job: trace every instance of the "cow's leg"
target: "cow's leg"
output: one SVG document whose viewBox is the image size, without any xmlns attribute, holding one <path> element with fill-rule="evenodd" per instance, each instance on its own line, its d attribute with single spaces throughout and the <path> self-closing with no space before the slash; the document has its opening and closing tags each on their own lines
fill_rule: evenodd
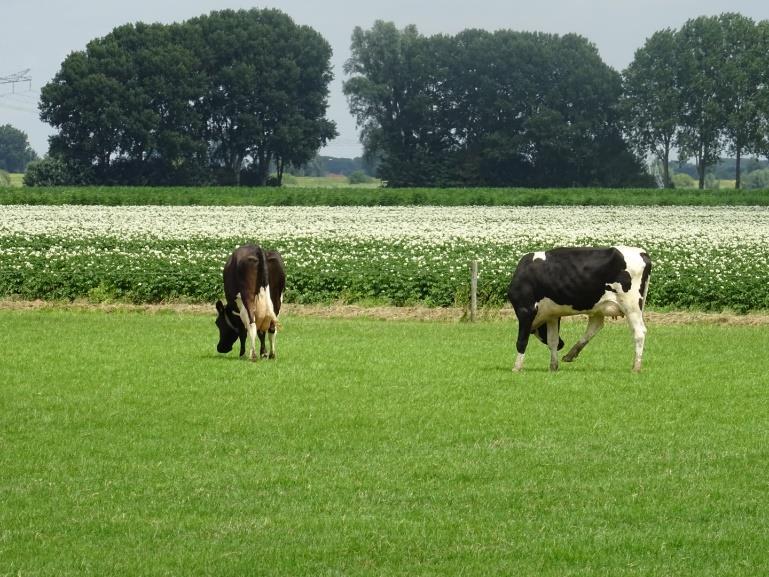
<svg viewBox="0 0 769 577">
<path fill-rule="evenodd" d="M 558 371 L 558 352 L 560 339 L 559 332 L 559 319 L 555 318 L 547 321 L 547 343 L 551 353 L 550 366 L 551 371 Z"/>
<path fill-rule="evenodd" d="M 536 312 L 525 309 L 515 310 L 519 325 L 518 336 L 516 344 L 517 354 L 513 370 L 517 372 L 522 370 L 526 350 L 531 332 L 532 324 Z"/>
<path fill-rule="evenodd" d="M 250 345 L 250 360 L 254 361 L 257 360 L 256 350 L 257 328 L 253 315 L 250 308 L 245 303 L 252 302 L 252 297 L 247 293 L 242 296 L 239 292 L 235 299 L 239 308 L 241 321 L 247 329 Z"/>
<path fill-rule="evenodd" d="M 270 349 L 269 358 L 274 360 L 276 357 L 276 340 L 277 332 L 276 323 L 272 322 L 271 323 L 268 333 L 268 336 L 270 345 Z"/>
<path fill-rule="evenodd" d="M 600 331 L 604 324 L 604 317 L 600 314 L 596 314 L 589 317 L 589 320 L 585 334 L 581 337 L 563 358 L 563 362 L 570 362 L 574 360 L 594 336 Z"/>
<path fill-rule="evenodd" d="M 257 333 L 260 343 L 260 357 L 263 358 L 267 358 L 267 351 L 265 343 L 265 332 L 260 330 Z"/>
<path fill-rule="evenodd" d="M 639 372 L 641 368 L 645 339 L 646 329 L 642 314 L 640 310 L 636 310 L 626 314 L 627 318 L 635 343 L 635 356 L 632 370 L 635 372 Z"/>
</svg>

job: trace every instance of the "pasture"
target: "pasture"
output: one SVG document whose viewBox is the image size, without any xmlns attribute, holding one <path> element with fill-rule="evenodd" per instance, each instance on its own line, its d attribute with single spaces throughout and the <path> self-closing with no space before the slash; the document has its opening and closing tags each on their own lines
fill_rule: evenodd
<svg viewBox="0 0 769 577">
<path fill-rule="evenodd" d="M 53 310 L 0 310 L 0 575 L 70 576 L 107 575 L 306 575 L 747 576 L 769 574 L 769 414 L 766 410 L 769 332 L 765 327 L 650 324 L 643 372 L 631 375 L 632 346 L 625 323 L 610 323 L 575 363 L 549 374 L 546 347 L 532 341 L 523 374 L 513 374 L 515 322 L 462 323 L 283 317 L 276 362 L 253 363 L 215 354 L 214 315 Z M 573 342 L 585 325 L 565 322 L 564 341 Z"/>
</svg>

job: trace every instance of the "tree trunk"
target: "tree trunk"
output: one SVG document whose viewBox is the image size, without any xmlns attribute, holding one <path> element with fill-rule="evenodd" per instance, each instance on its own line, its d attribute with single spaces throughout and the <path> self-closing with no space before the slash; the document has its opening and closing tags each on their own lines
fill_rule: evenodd
<svg viewBox="0 0 769 577">
<path fill-rule="evenodd" d="M 741 149 L 737 146 L 736 153 L 736 158 L 735 181 L 735 189 L 739 190 L 741 187 Z"/>
<path fill-rule="evenodd" d="M 669 162 L 670 146 L 666 143 L 662 160 L 663 164 L 663 187 L 667 189 L 672 188 L 672 184 L 670 176 L 669 166 Z"/>
<path fill-rule="evenodd" d="M 283 157 L 276 157 L 277 180 L 277 185 L 278 187 L 282 186 L 282 179 L 284 171 L 284 165 L 285 163 Z"/>
<path fill-rule="evenodd" d="M 698 188 L 702 191 L 705 187 L 705 152 L 704 148 L 700 143 L 699 152 L 699 156 L 697 159 L 698 174 L 699 178 L 699 183 Z"/>
</svg>

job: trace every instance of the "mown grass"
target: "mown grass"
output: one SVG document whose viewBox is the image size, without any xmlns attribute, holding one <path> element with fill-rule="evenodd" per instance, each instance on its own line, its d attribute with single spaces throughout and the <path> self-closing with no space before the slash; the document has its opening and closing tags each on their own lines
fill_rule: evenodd
<svg viewBox="0 0 769 577">
<path fill-rule="evenodd" d="M 766 410 L 765 356 L 769 334 L 764 328 L 695 325 L 650 327 L 644 372 L 631 375 L 632 346 L 625 326 L 611 324 L 573 363 L 550 375 L 545 347 L 533 341 L 523 374 L 512 374 L 514 322 L 454 323 L 284 318 L 276 362 L 251 363 L 216 354 L 213 318 L 191 315 L 55 311 L 0 311 L 0 575 L 379 575 L 640 575 L 755 576 L 769 573 L 769 414 Z M 566 341 L 572 342 L 584 325 L 565 323 Z"/>
<path fill-rule="evenodd" d="M 485 188 L 450 189 L 428 188 L 398 189 L 359 187 L 298 186 L 278 188 L 178 187 L 80 187 L 36 188 L 0 187 L 0 204 L 15 204 L 134 205 L 173 205 L 350 206 L 426 205 L 442 206 L 479 205 L 500 206 L 507 205 L 530 206 L 554 205 L 611 206 L 631 205 L 652 206 L 690 205 L 695 206 L 738 205 L 769 205 L 769 195 L 766 190 L 708 190 L 686 189 L 673 190 L 651 189 L 609 189 L 595 188 L 561 189 Z"/>
</svg>

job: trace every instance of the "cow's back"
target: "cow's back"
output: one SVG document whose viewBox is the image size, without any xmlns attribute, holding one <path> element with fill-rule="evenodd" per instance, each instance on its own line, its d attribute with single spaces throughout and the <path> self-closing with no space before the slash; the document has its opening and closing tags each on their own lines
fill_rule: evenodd
<svg viewBox="0 0 769 577">
<path fill-rule="evenodd" d="M 245 290 L 254 295 L 258 292 L 258 286 L 266 280 L 265 254 L 262 248 L 256 245 L 249 244 L 238 247 L 227 260 L 223 272 L 225 298 L 229 304 L 235 303 L 237 295 Z"/>
</svg>

